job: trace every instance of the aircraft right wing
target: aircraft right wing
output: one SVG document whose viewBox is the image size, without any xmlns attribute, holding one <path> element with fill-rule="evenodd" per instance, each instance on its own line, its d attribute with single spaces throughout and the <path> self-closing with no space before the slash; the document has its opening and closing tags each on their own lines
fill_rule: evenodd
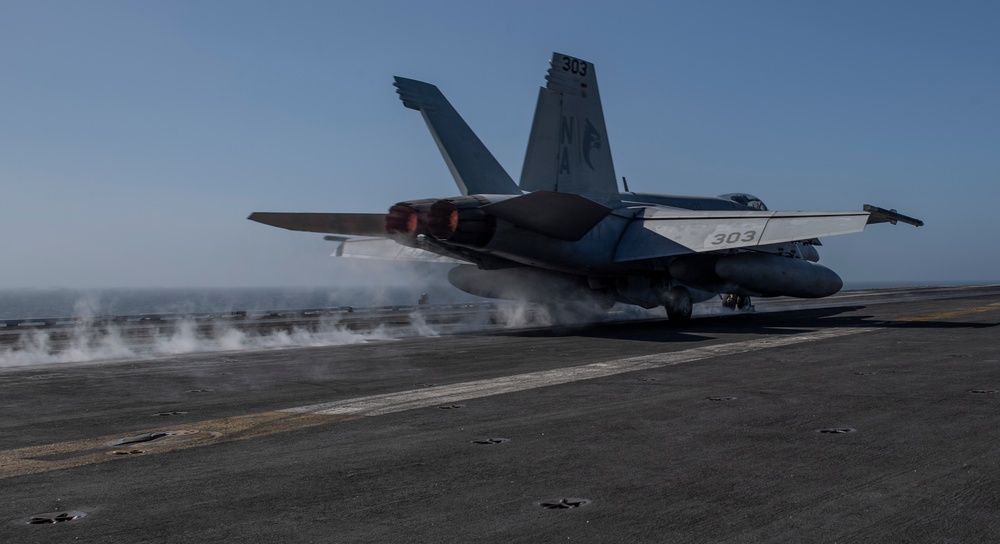
<svg viewBox="0 0 1000 544">
<path fill-rule="evenodd" d="M 890 210 L 866 204 L 863 210 L 870 213 L 868 224 L 874 224 L 888 222 L 894 225 L 898 222 L 902 222 L 908 224 L 919 227 L 924 225 L 923 221 L 912 217 L 901 214 L 894 209 Z"/>
</svg>

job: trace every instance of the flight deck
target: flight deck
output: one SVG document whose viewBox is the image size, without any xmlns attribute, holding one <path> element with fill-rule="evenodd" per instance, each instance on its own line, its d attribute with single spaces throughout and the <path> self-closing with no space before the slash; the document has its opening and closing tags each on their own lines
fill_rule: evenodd
<svg viewBox="0 0 1000 544">
<path fill-rule="evenodd" d="M 990 542 L 1000 529 L 1000 286 L 850 291 L 822 300 L 757 301 L 756 313 L 702 315 L 680 326 L 663 319 L 480 331 L 368 341 L 352 345 L 211 353 L 0 368 L 0 542 L 551 542 L 819 542 Z"/>
</svg>

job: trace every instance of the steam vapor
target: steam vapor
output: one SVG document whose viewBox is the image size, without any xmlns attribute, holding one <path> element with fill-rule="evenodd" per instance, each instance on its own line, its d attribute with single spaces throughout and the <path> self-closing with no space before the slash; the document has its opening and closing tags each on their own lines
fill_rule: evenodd
<svg viewBox="0 0 1000 544">
<path fill-rule="evenodd" d="M 334 323 L 324 323 L 313 329 L 298 327 L 261 333 L 240 330 L 231 326 L 216 326 L 210 335 L 203 334 L 194 320 L 186 319 L 175 322 L 168 332 L 156 331 L 152 335 L 140 338 L 125 335 L 120 327 L 113 325 L 97 329 L 84 322 L 74 327 L 67 340 L 56 342 L 48 331 L 39 330 L 22 335 L 13 347 L 0 350 L 0 367 L 7 367 L 59 363 L 69 363 L 116 359 L 150 359 L 163 356 L 204 352 L 259 350 L 299 347 L 315 347 L 352 344 L 381 340 L 388 340 L 402 336 L 433 335 L 433 330 L 424 323 L 415 321 L 412 330 L 396 330 L 390 335 L 383 326 L 364 332 L 355 332 Z"/>
</svg>

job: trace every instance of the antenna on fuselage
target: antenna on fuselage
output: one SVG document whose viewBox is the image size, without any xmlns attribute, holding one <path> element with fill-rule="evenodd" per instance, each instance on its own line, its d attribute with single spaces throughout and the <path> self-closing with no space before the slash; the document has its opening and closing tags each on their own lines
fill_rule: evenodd
<svg viewBox="0 0 1000 544">
<path fill-rule="evenodd" d="M 627 180 L 626 180 L 625 176 L 622 176 L 623 184 L 624 188 L 624 192 L 630 192 L 627 184 Z"/>
</svg>

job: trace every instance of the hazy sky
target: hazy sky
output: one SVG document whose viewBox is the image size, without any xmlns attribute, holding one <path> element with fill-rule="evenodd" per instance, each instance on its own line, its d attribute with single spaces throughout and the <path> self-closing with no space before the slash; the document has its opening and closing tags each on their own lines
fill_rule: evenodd
<svg viewBox="0 0 1000 544">
<path fill-rule="evenodd" d="M 418 113 L 402 107 L 391 84 L 393 74 L 436 83 L 516 180 L 519 175 L 537 94 L 553 50 L 590 60 L 597 67 L 616 170 L 636 191 L 687 194 L 751 192 L 773 209 L 858 209 L 867 202 L 925 219 L 926 227 L 876 225 L 864 233 L 826 239 L 821 260 L 848 280 L 1000 280 L 1000 2 L 468 2 L 294 2 L 207 1 L 133 2 L 3 0 L 0 14 L 0 287 L 320 286 L 359 281 L 400 281 L 405 264 L 351 263 L 327 257 L 333 247 L 319 235 L 269 228 L 244 219 L 252 211 L 381 212 L 403 199 L 455 196 L 457 190 Z"/>
</svg>

